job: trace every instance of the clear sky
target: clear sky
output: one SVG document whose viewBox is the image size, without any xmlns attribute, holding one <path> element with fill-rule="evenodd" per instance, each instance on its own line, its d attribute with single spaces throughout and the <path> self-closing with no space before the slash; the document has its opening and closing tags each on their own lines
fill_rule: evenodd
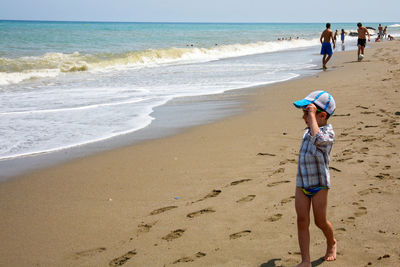
<svg viewBox="0 0 400 267">
<path fill-rule="evenodd" d="M 365 22 L 400 22 L 400 0 L 381 0 L 373 1 L 339 0 L 328 1 L 324 0 L 214 0 L 78 0 L 0 0 L 0 19 L 25 20 L 56 20 L 79 21 L 120 21 L 143 22 L 328 22 L 354 22 L 358 21 Z"/>
</svg>

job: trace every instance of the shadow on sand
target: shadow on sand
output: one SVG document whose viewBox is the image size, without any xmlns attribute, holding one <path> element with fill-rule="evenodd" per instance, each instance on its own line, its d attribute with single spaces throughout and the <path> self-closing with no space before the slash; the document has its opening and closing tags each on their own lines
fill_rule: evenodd
<svg viewBox="0 0 400 267">
<path fill-rule="evenodd" d="M 278 261 L 282 261 L 281 260 L 280 258 L 274 258 L 265 263 L 262 264 L 258 267 L 282 267 L 282 265 L 278 265 L 274 262 Z M 320 265 L 325 261 L 323 257 L 322 257 L 318 259 L 313 261 L 312 264 L 313 267 L 319 266 Z"/>
<path fill-rule="evenodd" d="M 368 62 L 372 62 L 369 60 L 363 60 L 361 61 L 355 60 L 353 61 L 343 62 L 344 64 L 353 63 Z"/>
</svg>

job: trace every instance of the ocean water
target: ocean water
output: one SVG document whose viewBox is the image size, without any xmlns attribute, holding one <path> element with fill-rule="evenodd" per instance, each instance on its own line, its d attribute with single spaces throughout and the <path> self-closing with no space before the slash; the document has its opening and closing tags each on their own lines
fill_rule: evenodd
<svg viewBox="0 0 400 267">
<path fill-rule="evenodd" d="M 75 22 L 9 21 L 0 21 L 0 160 L 19 158 L 83 145 L 135 132 L 148 126 L 155 119 L 152 115 L 155 108 L 179 97 L 218 94 L 226 91 L 279 82 L 317 71 L 320 67 L 319 36 L 325 25 L 318 23 L 305 24 L 283 23 L 249 24 L 184 23 L 121 23 Z M 356 30 L 355 23 L 332 24 L 332 29 Z M 388 33 L 400 37 L 400 25 L 396 23 L 388 23 Z M 345 48 L 354 50 L 356 43 L 355 37 L 346 37 Z M 377 27 L 378 23 L 371 23 L 364 26 Z"/>
</svg>

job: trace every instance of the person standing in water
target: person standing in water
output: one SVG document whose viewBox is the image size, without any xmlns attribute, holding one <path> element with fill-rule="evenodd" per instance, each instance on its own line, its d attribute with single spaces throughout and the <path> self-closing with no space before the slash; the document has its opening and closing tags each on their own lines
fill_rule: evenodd
<svg viewBox="0 0 400 267">
<path fill-rule="evenodd" d="M 344 43 L 345 37 L 345 33 L 344 29 L 341 29 L 341 37 L 342 47 L 342 51 L 346 50 L 345 49 Z"/>
<path fill-rule="evenodd" d="M 378 29 L 379 32 L 378 35 L 381 40 L 383 37 L 383 28 L 381 24 L 379 24 Z"/>
<path fill-rule="evenodd" d="M 343 28 L 341 31 L 341 37 L 342 45 L 344 45 L 345 36 L 345 32 Z"/>
</svg>

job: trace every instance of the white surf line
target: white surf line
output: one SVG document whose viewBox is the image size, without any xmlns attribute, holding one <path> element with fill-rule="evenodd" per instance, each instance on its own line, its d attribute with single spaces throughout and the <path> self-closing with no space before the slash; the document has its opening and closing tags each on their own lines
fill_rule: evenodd
<svg viewBox="0 0 400 267">
<path fill-rule="evenodd" d="M 6 112 L 0 113 L 0 115 L 17 115 L 36 114 L 49 113 L 53 113 L 69 111 L 85 110 L 90 109 L 109 106 L 115 106 L 127 104 L 133 104 L 145 101 L 150 99 L 152 98 L 142 98 L 142 99 L 130 101 L 117 102 L 113 103 L 96 104 L 78 107 L 66 108 L 55 109 L 37 110 L 26 111 Z"/>
</svg>

